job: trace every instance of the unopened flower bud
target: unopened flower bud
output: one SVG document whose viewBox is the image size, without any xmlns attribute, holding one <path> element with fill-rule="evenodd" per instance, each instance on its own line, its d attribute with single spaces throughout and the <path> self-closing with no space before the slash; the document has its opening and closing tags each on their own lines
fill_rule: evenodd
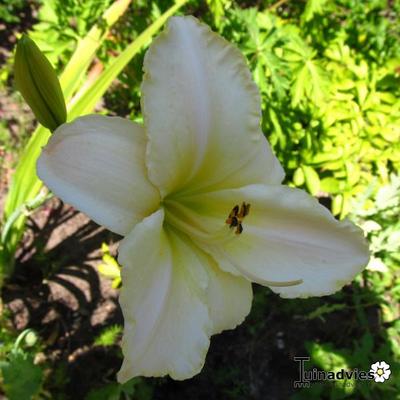
<svg viewBox="0 0 400 400">
<path fill-rule="evenodd" d="M 44 126 L 53 131 L 60 125 L 66 122 L 67 113 L 64 99 L 60 84 L 55 71 L 50 63 L 37 46 L 27 35 L 23 35 L 18 43 L 15 56 L 14 70 L 16 86 L 32 110 L 39 122 Z"/>
</svg>

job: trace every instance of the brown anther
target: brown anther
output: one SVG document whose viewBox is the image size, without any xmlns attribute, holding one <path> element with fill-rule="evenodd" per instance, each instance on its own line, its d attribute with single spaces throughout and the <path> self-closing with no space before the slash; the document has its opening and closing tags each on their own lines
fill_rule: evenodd
<svg viewBox="0 0 400 400">
<path fill-rule="evenodd" d="M 240 235 L 243 231 L 243 229 L 242 222 L 245 216 L 249 214 L 250 207 L 249 203 L 242 202 L 240 209 L 238 204 L 234 206 L 225 222 L 229 225 L 229 228 L 233 228 L 236 227 L 235 233 Z"/>
<path fill-rule="evenodd" d="M 242 202 L 242 204 L 240 210 L 240 211 L 237 216 L 238 216 L 238 218 L 242 219 L 249 214 L 250 206 L 250 204 L 248 203 Z"/>
<path fill-rule="evenodd" d="M 231 225 L 234 223 L 234 218 L 235 220 L 237 216 L 239 211 L 239 207 L 237 204 L 232 210 L 229 215 L 226 221 L 225 221 L 230 227 L 238 225 L 237 224 L 237 222 L 235 225 Z"/>
<path fill-rule="evenodd" d="M 232 222 L 230 224 L 230 228 L 235 227 L 239 225 L 239 221 L 237 217 L 232 217 Z"/>
<path fill-rule="evenodd" d="M 236 226 L 235 234 L 239 235 L 240 234 L 243 232 L 243 228 L 241 223 L 238 223 L 237 228 Z"/>
</svg>

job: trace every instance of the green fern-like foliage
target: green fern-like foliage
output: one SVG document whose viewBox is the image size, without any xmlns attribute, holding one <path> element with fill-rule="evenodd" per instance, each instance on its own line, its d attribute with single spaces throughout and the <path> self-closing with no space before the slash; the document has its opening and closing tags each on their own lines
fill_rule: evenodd
<svg viewBox="0 0 400 400">
<path fill-rule="evenodd" d="M 94 344 L 98 346 L 113 346 L 118 340 L 123 330 L 123 327 L 119 325 L 112 325 L 110 326 L 105 328 L 96 339 L 95 338 Z"/>
</svg>

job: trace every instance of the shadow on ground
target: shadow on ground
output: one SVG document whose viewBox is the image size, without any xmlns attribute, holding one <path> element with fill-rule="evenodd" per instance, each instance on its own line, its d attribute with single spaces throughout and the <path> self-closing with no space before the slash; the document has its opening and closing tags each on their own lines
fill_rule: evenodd
<svg viewBox="0 0 400 400">
<path fill-rule="evenodd" d="M 119 237 L 100 227 L 72 208 L 65 205 L 57 199 L 53 199 L 38 212 L 29 222 L 23 245 L 17 254 L 15 273 L 3 290 L 3 301 L 12 312 L 14 325 L 17 330 L 32 328 L 39 333 L 46 347 L 45 352 L 46 358 L 60 370 L 66 379 L 65 392 L 83 399 L 84 394 L 102 377 L 115 373 L 121 362 L 118 348 L 110 348 L 93 346 L 93 341 L 105 327 L 116 324 L 123 325 L 122 315 L 117 300 L 118 293 L 111 286 L 109 281 L 99 276 L 96 266 L 101 259 L 100 247 L 103 242 L 111 244 L 118 241 Z"/>
</svg>

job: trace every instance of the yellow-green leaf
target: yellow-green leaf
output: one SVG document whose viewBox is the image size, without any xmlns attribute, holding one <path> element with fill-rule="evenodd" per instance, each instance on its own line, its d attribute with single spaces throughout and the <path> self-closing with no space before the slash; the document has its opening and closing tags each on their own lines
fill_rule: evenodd
<svg viewBox="0 0 400 400">
<path fill-rule="evenodd" d="M 308 190 L 312 195 L 316 195 L 320 189 L 320 180 L 318 174 L 312 167 L 303 165 L 302 167 L 304 175 L 305 181 L 306 186 Z"/>
</svg>

